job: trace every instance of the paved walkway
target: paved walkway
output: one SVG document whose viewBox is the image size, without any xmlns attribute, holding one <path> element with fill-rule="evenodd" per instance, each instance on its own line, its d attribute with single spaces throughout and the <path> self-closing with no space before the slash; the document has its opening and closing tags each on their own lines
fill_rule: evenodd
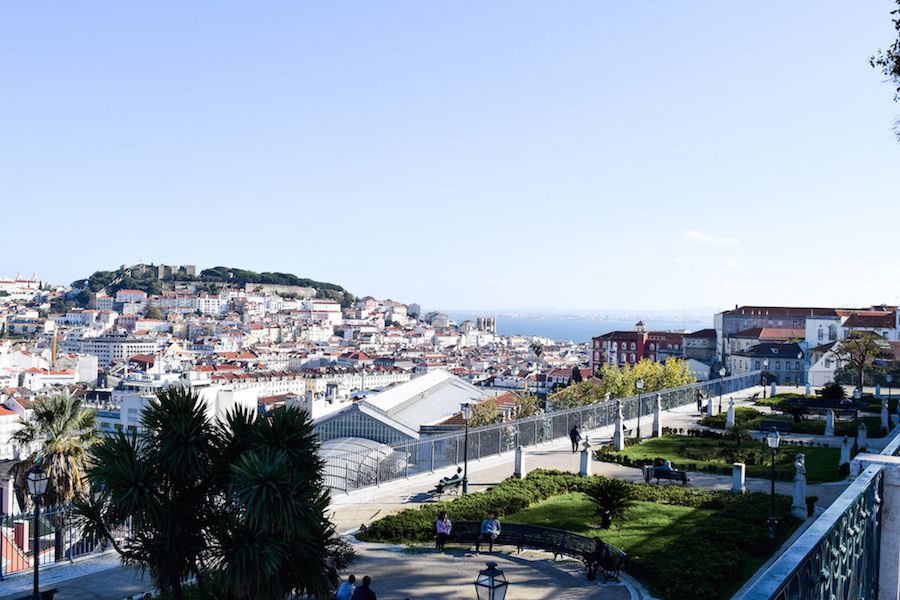
<svg viewBox="0 0 900 600">
<path fill-rule="evenodd" d="M 372 578 L 372 588 L 381 600 L 469 600 L 475 596 L 473 583 L 479 571 L 485 568 L 486 561 L 496 561 L 510 582 L 506 598 L 510 600 L 589 600 L 628 600 L 632 596 L 625 584 L 604 584 L 587 581 L 582 563 L 571 560 L 554 561 L 547 553 L 526 551 L 521 554 L 497 553 L 476 555 L 458 550 L 450 550 L 444 555 L 427 550 L 377 544 L 356 543 L 358 559 L 346 574 L 353 573 L 360 579 L 365 574 Z"/>
</svg>

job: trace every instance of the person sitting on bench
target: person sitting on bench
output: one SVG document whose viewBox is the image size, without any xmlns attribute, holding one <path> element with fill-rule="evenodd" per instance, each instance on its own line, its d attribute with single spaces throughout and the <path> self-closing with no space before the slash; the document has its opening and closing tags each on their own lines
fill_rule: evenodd
<svg viewBox="0 0 900 600">
<path fill-rule="evenodd" d="M 657 459 L 653 469 L 658 472 L 666 472 L 666 473 L 675 471 L 670 461 L 663 459 Z"/>
<path fill-rule="evenodd" d="M 479 536 L 476 542 L 475 552 L 478 553 L 480 550 L 480 545 L 483 540 L 489 542 L 489 552 L 493 552 L 493 544 L 496 539 L 501 533 L 501 526 L 500 522 L 496 517 L 495 511 L 489 511 L 486 518 L 482 522 Z"/>
<path fill-rule="evenodd" d="M 604 556 L 606 549 L 606 544 L 599 539 L 595 539 L 595 550 L 587 557 L 587 576 L 588 580 L 593 581 L 596 579 L 597 571 Z"/>
<path fill-rule="evenodd" d="M 444 477 L 440 479 L 438 485 L 442 486 L 448 483 L 455 482 L 461 478 L 462 469 L 463 468 L 459 467 L 454 475 L 450 477 Z"/>
</svg>

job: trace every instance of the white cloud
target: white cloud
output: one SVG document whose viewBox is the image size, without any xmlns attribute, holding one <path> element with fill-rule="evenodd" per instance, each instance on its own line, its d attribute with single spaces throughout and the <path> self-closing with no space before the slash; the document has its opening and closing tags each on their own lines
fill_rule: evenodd
<svg viewBox="0 0 900 600">
<path fill-rule="evenodd" d="M 731 269 L 739 269 L 740 267 L 739 263 L 735 260 L 730 258 L 725 260 L 725 266 Z"/>
<path fill-rule="evenodd" d="M 718 236 L 708 234 L 698 230 L 683 230 L 682 232 L 685 237 L 696 242 L 709 245 L 737 245 L 741 243 L 740 239 L 734 237 Z"/>
</svg>

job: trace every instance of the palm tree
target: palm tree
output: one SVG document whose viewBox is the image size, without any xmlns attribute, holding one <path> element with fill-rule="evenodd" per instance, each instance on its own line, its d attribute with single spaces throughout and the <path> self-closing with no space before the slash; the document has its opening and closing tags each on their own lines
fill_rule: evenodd
<svg viewBox="0 0 900 600">
<path fill-rule="evenodd" d="M 17 478 L 18 498 L 22 507 L 30 504 L 30 498 L 25 494 L 27 473 L 36 464 L 41 465 L 48 474 L 49 480 L 46 492 L 42 498 L 45 506 L 59 508 L 69 504 L 84 494 L 87 489 L 85 471 L 87 452 L 98 439 L 95 430 L 95 411 L 83 405 L 81 399 L 67 393 L 37 400 L 32 405 L 33 414 L 11 438 L 20 453 L 27 454 L 17 467 Z M 61 559 L 64 551 L 63 536 L 66 521 L 62 511 L 47 514 L 54 526 L 56 535 L 55 551 L 56 559 Z"/>
<path fill-rule="evenodd" d="M 621 517 L 627 508 L 634 504 L 632 484 L 622 480 L 602 477 L 598 481 L 589 487 L 586 492 L 592 502 L 596 505 L 597 513 L 601 518 L 601 528 L 609 529 L 615 517 Z"/>
<path fill-rule="evenodd" d="M 539 366 L 541 362 L 541 358 L 544 353 L 544 344 L 537 340 L 534 340 L 530 345 L 531 350 L 537 358 Z"/>
<path fill-rule="evenodd" d="M 321 598 L 328 597 L 325 563 L 334 529 L 326 515 L 330 497 L 323 486 L 322 461 L 318 456 L 315 434 L 306 413 L 291 408 L 281 409 L 268 418 L 258 418 L 249 410 L 235 409 L 222 420 L 211 418 L 197 392 L 175 386 L 157 394 L 157 400 L 143 410 L 140 437 L 119 432 L 93 447 L 88 474 L 93 493 L 75 503 L 86 532 L 110 542 L 125 562 L 147 568 L 156 586 L 177 600 L 184 598 L 183 581 L 193 575 L 204 593 L 223 600 L 282 599 L 292 591 L 304 589 Z M 117 540 L 113 529 L 131 518 L 133 531 L 122 541 Z"/>
</svg>

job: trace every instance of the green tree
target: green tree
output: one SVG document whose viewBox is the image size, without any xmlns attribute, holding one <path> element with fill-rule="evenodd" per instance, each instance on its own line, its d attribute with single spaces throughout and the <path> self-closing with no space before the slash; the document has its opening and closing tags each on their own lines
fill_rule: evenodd
<svg viewBox="0 0 900 600">
<path fill-rule="evenodd" d="M 23 423 L 21 428 L 12 435 L 12 441 L 19 450 L 28 454 L 21 464 L 19 470 L 23 474 L 37 463 L 48 473 L 49 483 L 42 501 L 48 506 L 59 506 L 67 504 L 86 492 L 85 465 L 88 451 L 97 440 L 95 429 L 95 411 L 84 406 L 80 398 L 65 394 L 36 400 L 32 405 L 32 417 Z"/>
<path fill-rule="evenodd" d="M 472 406 L 472 415 L 469 421 L 469 427 L 477 427 L 497 423 L 500 417 L 497 400 L 493 398 L 489 398 Z"/>
<path fill-rule="evenodd" d="M 601 518 L 600 527 L 609 530 L 614 518 L 622 516 L 627 508 L 634 504 L 632 484 L 619 479 L 607 478 L 601 478 L 589 487 L 586 492 L 591 501 L 595 504 L 597 513 Z"/>
<path fill-rule="evenodd" d="M 890 14 L 894 15 L 893 22 L 895 29 L 898 33 L 898 37 L 886 50 L 882 49 L 878 50 L 870 59 L 871 66 L 880 70 L 883 74 L 895 87 L 894 101 L 900 101 L 900 8 L 892 10 Z M 895 131 L 900 138 L 900 120 L 895 125 Z M 900 6 L 900 0 L 896 1 L 899 8 Z"/>
<path fill-rule="evenodd" d="M 541 405 L 540 400 L 537 395 L 530 393 L 525 393 L 521 394 L 517 394 L 515 409 L 515 418 L 525 418 L 539 413 L 541 409 Z"/>
<path fill-rule="evenodd" d="M 857 377 L 857 387 L 862 390 L 864 383 L 866 369 L 874 368 L 876 360 L 892 358 L 892 354 L 887 350 L 886 342 L 881 338 L 872 332 L 866 331 L 851 331 L 847 338 L 841 341 L 833 347 L 833 352 L 855 372 Z"/>
<path fill-rule="evenodd" d="M 146 311 L 146 317 L 149 319 L 161 320 L 164 317 L 161 310 L 155 306 L 149 306 Z"/>
<path fill-rule="evenodd" d="M 578 365 L 573 365 L 570 378 L 570 383 L 581 383 L 583 380 L 580 369 Z"/>
<path fill-rule="evenodd" d="M 541 360 L 545 350 L 543 343 L 537 340 L 535 340 L 530 344 L 530 348 L 533 354 L 536 356 L 538 364 L 541 364 Z"/>
<path fill-rule="evenodd" d="M 196 391 L 174 387 L 164 391 L 142 412 L 140 437 L 119 432 L 94 446 L 88 474 L 93 493 L 76 504 L 86 533 L 110 542 L 125 562 L 148 569 L 156 586 L 177 600 L 184 599 L 182 581 L 193 575 L 205 597 L 231 600 L 282 599 L 291 592 L 304 590 L 323 599 L 329 591 L 324 566 L 334 530 L 325 513 L 330 501 L 322 480 L 323 462 L 318 456 L 314 431 L 306 413 L 290 408 L 276 411 L 268 418 L 255 418 L 253 411 L 236 409 L 223 420 L 210 418 Z M 132 534 L 120 542 L 113 533 L 114 527 L 130 518 L 134 525 Z"/>
<path fill-rule="evenodd" d="M 32 405 L 33 414 L 12 436 L 13 443 L 26 458 L 17 467 L 18 500 L 22 506 L 30 505 L 30 497 L 25 493 L 27 472 L 38 463 L 45 471 L 49 478 L 47 490 L 42 499 L 44 506 L 60 508 L 83 496 L 87 490 L 85 471 L 88 452 L 98 439 L 95 430 L 95 410 L 83 406 L 82 399 L 66 394 L 36 400 Z M 51 518 L 56 534 L 56 559 L 62 558 L 64 547 L 62 536 L 65 529 L 65 521 L 61 510 Z"/>
</svg>

